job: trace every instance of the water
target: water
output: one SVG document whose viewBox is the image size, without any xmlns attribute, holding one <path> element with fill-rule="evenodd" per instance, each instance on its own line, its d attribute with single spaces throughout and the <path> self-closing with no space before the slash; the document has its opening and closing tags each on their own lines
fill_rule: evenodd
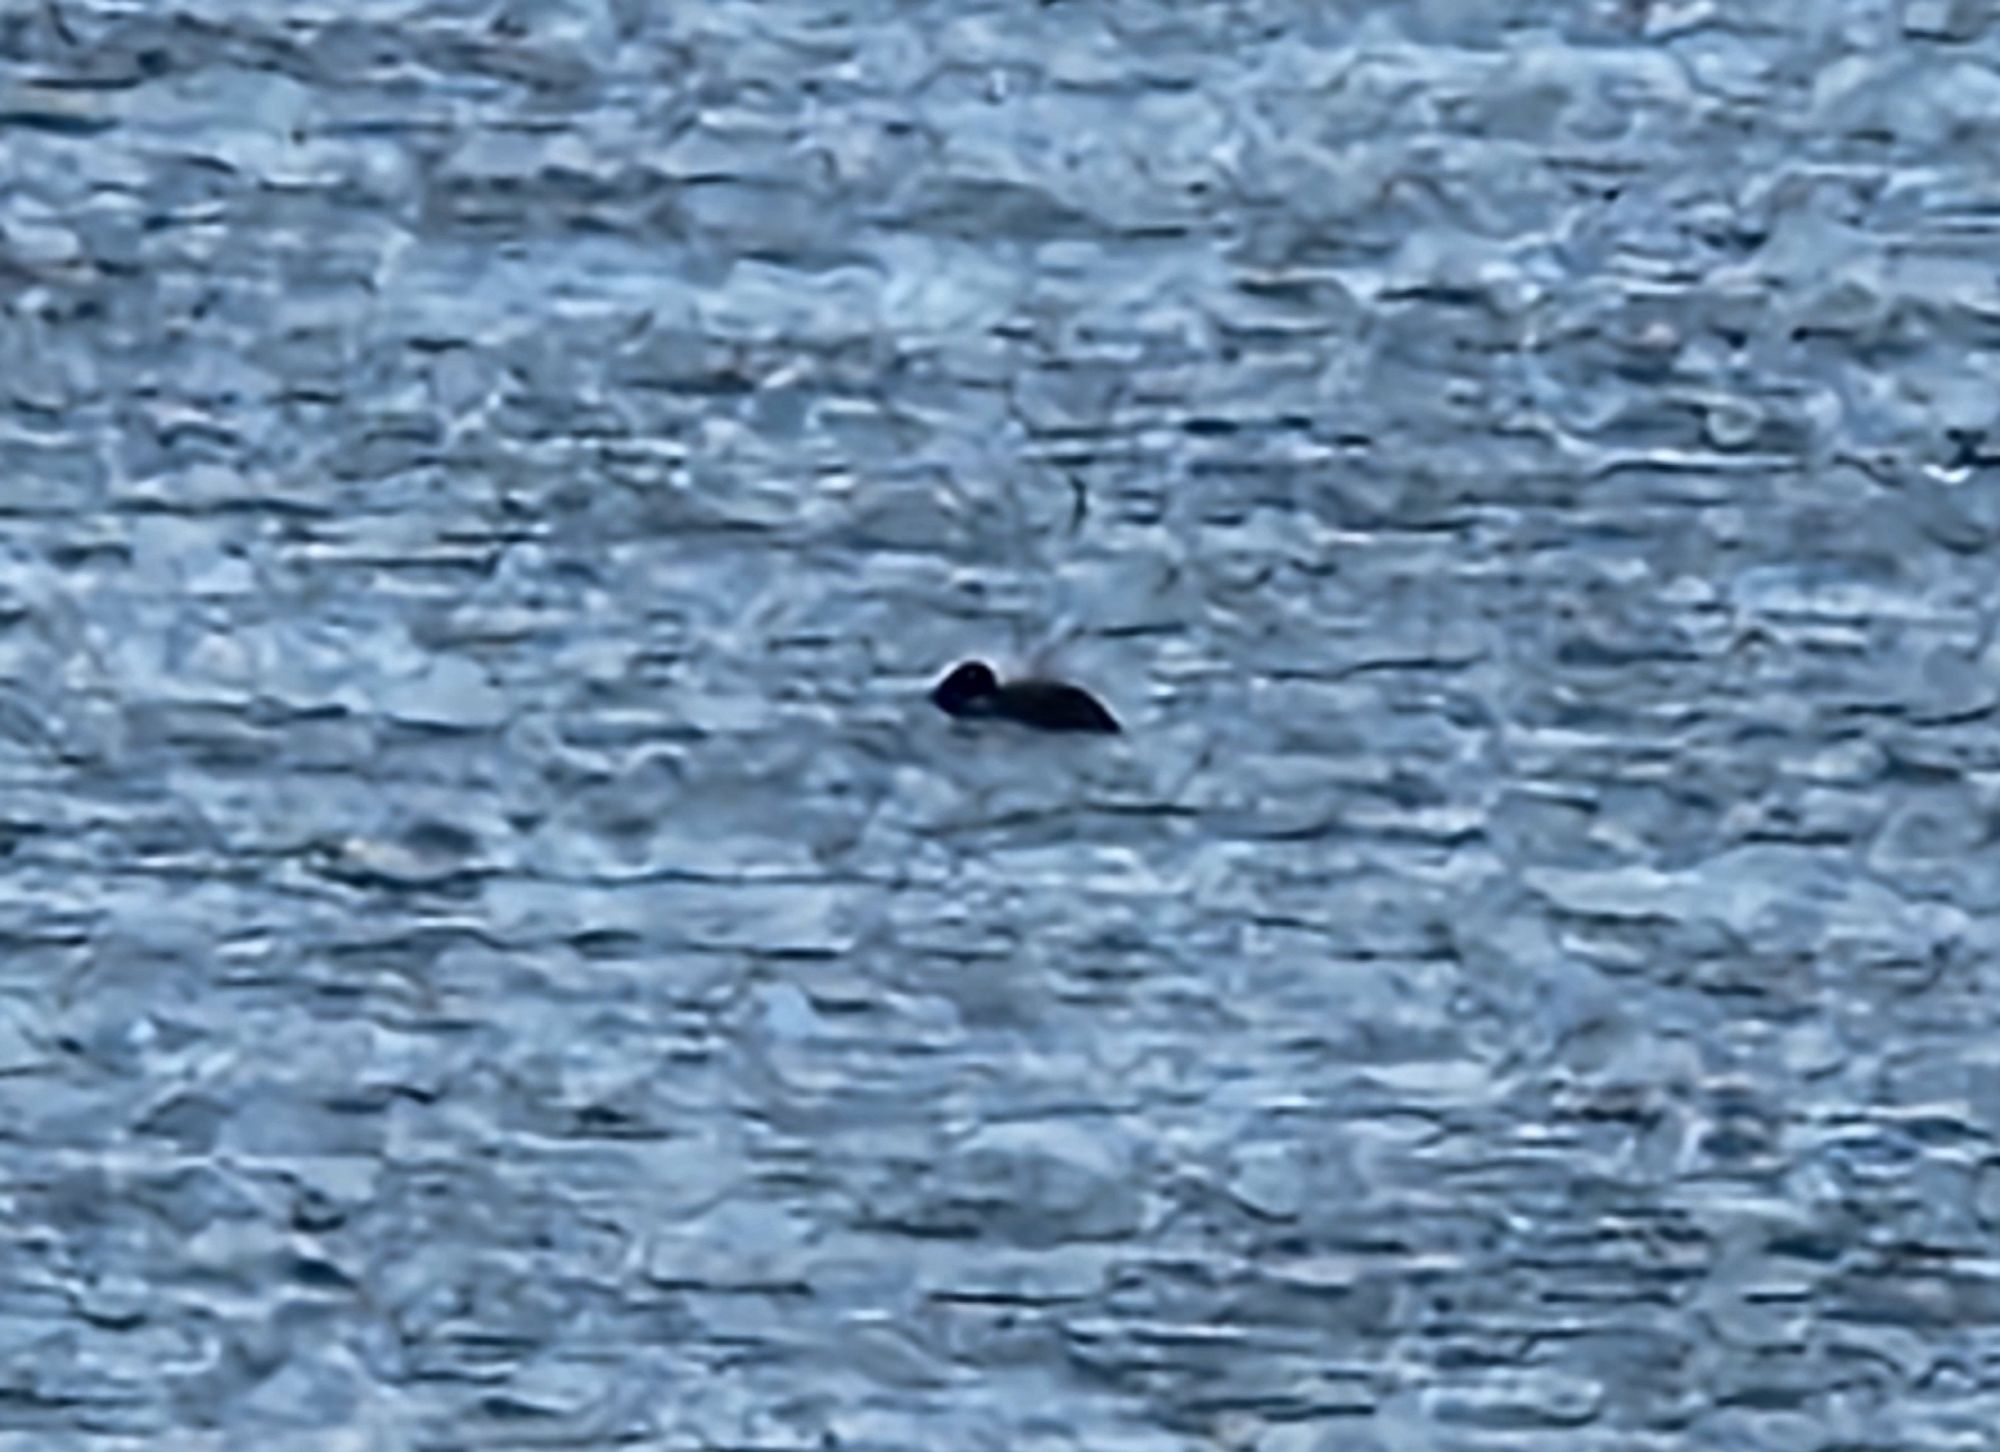
<svg viewBox="0 0 2000 1452">
<path fill-rule="evenodd" d="M 4 1447 L 1088 1449 L 1092 1452 L 1984 1448 L 2000 1423 L 2000 1053 L 1994 1049 L 2000 472 L 1994 155 L 2000 52 L 1990 5 L 1387 5 L 211 4 L 14 5 L 0 27 L 0 957 Z M 1101 692 L 1130 728 L 1110 743 L 964 731 L 922 699 L 943 668 L 971 653 L 1052 663 Z"/>
</svg>

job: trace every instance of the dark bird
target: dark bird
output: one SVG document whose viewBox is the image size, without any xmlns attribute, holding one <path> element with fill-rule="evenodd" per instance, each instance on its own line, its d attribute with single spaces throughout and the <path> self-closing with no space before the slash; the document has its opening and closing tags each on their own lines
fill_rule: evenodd
<svg viewBox="0 0 2000 1452">
<path fill-rule="evenodd" d="M 1000 682 L 989 664 L 973 659 L 957 665 L 934 689 L 930 698 L 944 712 L 959 719 L 1004 719 L 1041 730 L 1116 733 L 1122 728 L 1105 706 L 1086 690 L 1063 681 L 1029 678 Z"/>
</svg>

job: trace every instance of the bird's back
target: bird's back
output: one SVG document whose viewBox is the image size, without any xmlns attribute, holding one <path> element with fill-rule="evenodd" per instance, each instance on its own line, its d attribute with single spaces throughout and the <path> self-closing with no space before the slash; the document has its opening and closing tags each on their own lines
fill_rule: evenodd
<svg viewBox="0 0 2000 1452">
<path fill-rule="evenodd" d="M 1024 724 L 1047 730 L 1116 733 L 1121 730 L 1119 723 L 1095 696 L 1080 688 L 1063 682 L 1032 679 L 1010 682 L 1000 687 L 992 700 L 994 713 Z"/>
</svg>

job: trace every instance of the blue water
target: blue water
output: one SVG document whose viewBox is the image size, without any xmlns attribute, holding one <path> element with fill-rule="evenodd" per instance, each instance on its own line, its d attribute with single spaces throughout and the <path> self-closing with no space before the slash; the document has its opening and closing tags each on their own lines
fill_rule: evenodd
<svg viewBox="0 0 2000 1452">
<path fill-rule="evenodd" d="M 2000 36 L 1991 4 L 960 4 L 62 3 L 0 17 L 0 1410 L 0 1449 L 169 1447 L 1360 1452 L 1987 1449 L 2000 1425 L 2000 1061 L 1994 964 L 2000 894 Z M 1102 694 L 1129 729 L 1108 742 L 953 726 L 923 696 L 969 654 L 1062 671 Z"/>
</svg>

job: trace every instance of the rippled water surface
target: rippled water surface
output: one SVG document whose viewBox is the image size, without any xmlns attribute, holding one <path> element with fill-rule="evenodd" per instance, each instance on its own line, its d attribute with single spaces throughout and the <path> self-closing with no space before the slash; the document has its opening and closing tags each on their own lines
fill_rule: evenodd
<svg viewBox="0 0 2000 1452">
<path fill-rule="evenodd" d="M 0 12 L 0 1447 L 1313 1452 L 1990 1449 L 2000 1420 L 2000 1039 L 1995 1027 L 2000 791 L 2000 16 L 1979 0 L 1884 3 L 594 3 L 61 3 Z M 965 654 L 1056 667 L 1103 693 L 1129 730 L 1104 741 L 951 724 L 923 692 Z"/>
</svg>

